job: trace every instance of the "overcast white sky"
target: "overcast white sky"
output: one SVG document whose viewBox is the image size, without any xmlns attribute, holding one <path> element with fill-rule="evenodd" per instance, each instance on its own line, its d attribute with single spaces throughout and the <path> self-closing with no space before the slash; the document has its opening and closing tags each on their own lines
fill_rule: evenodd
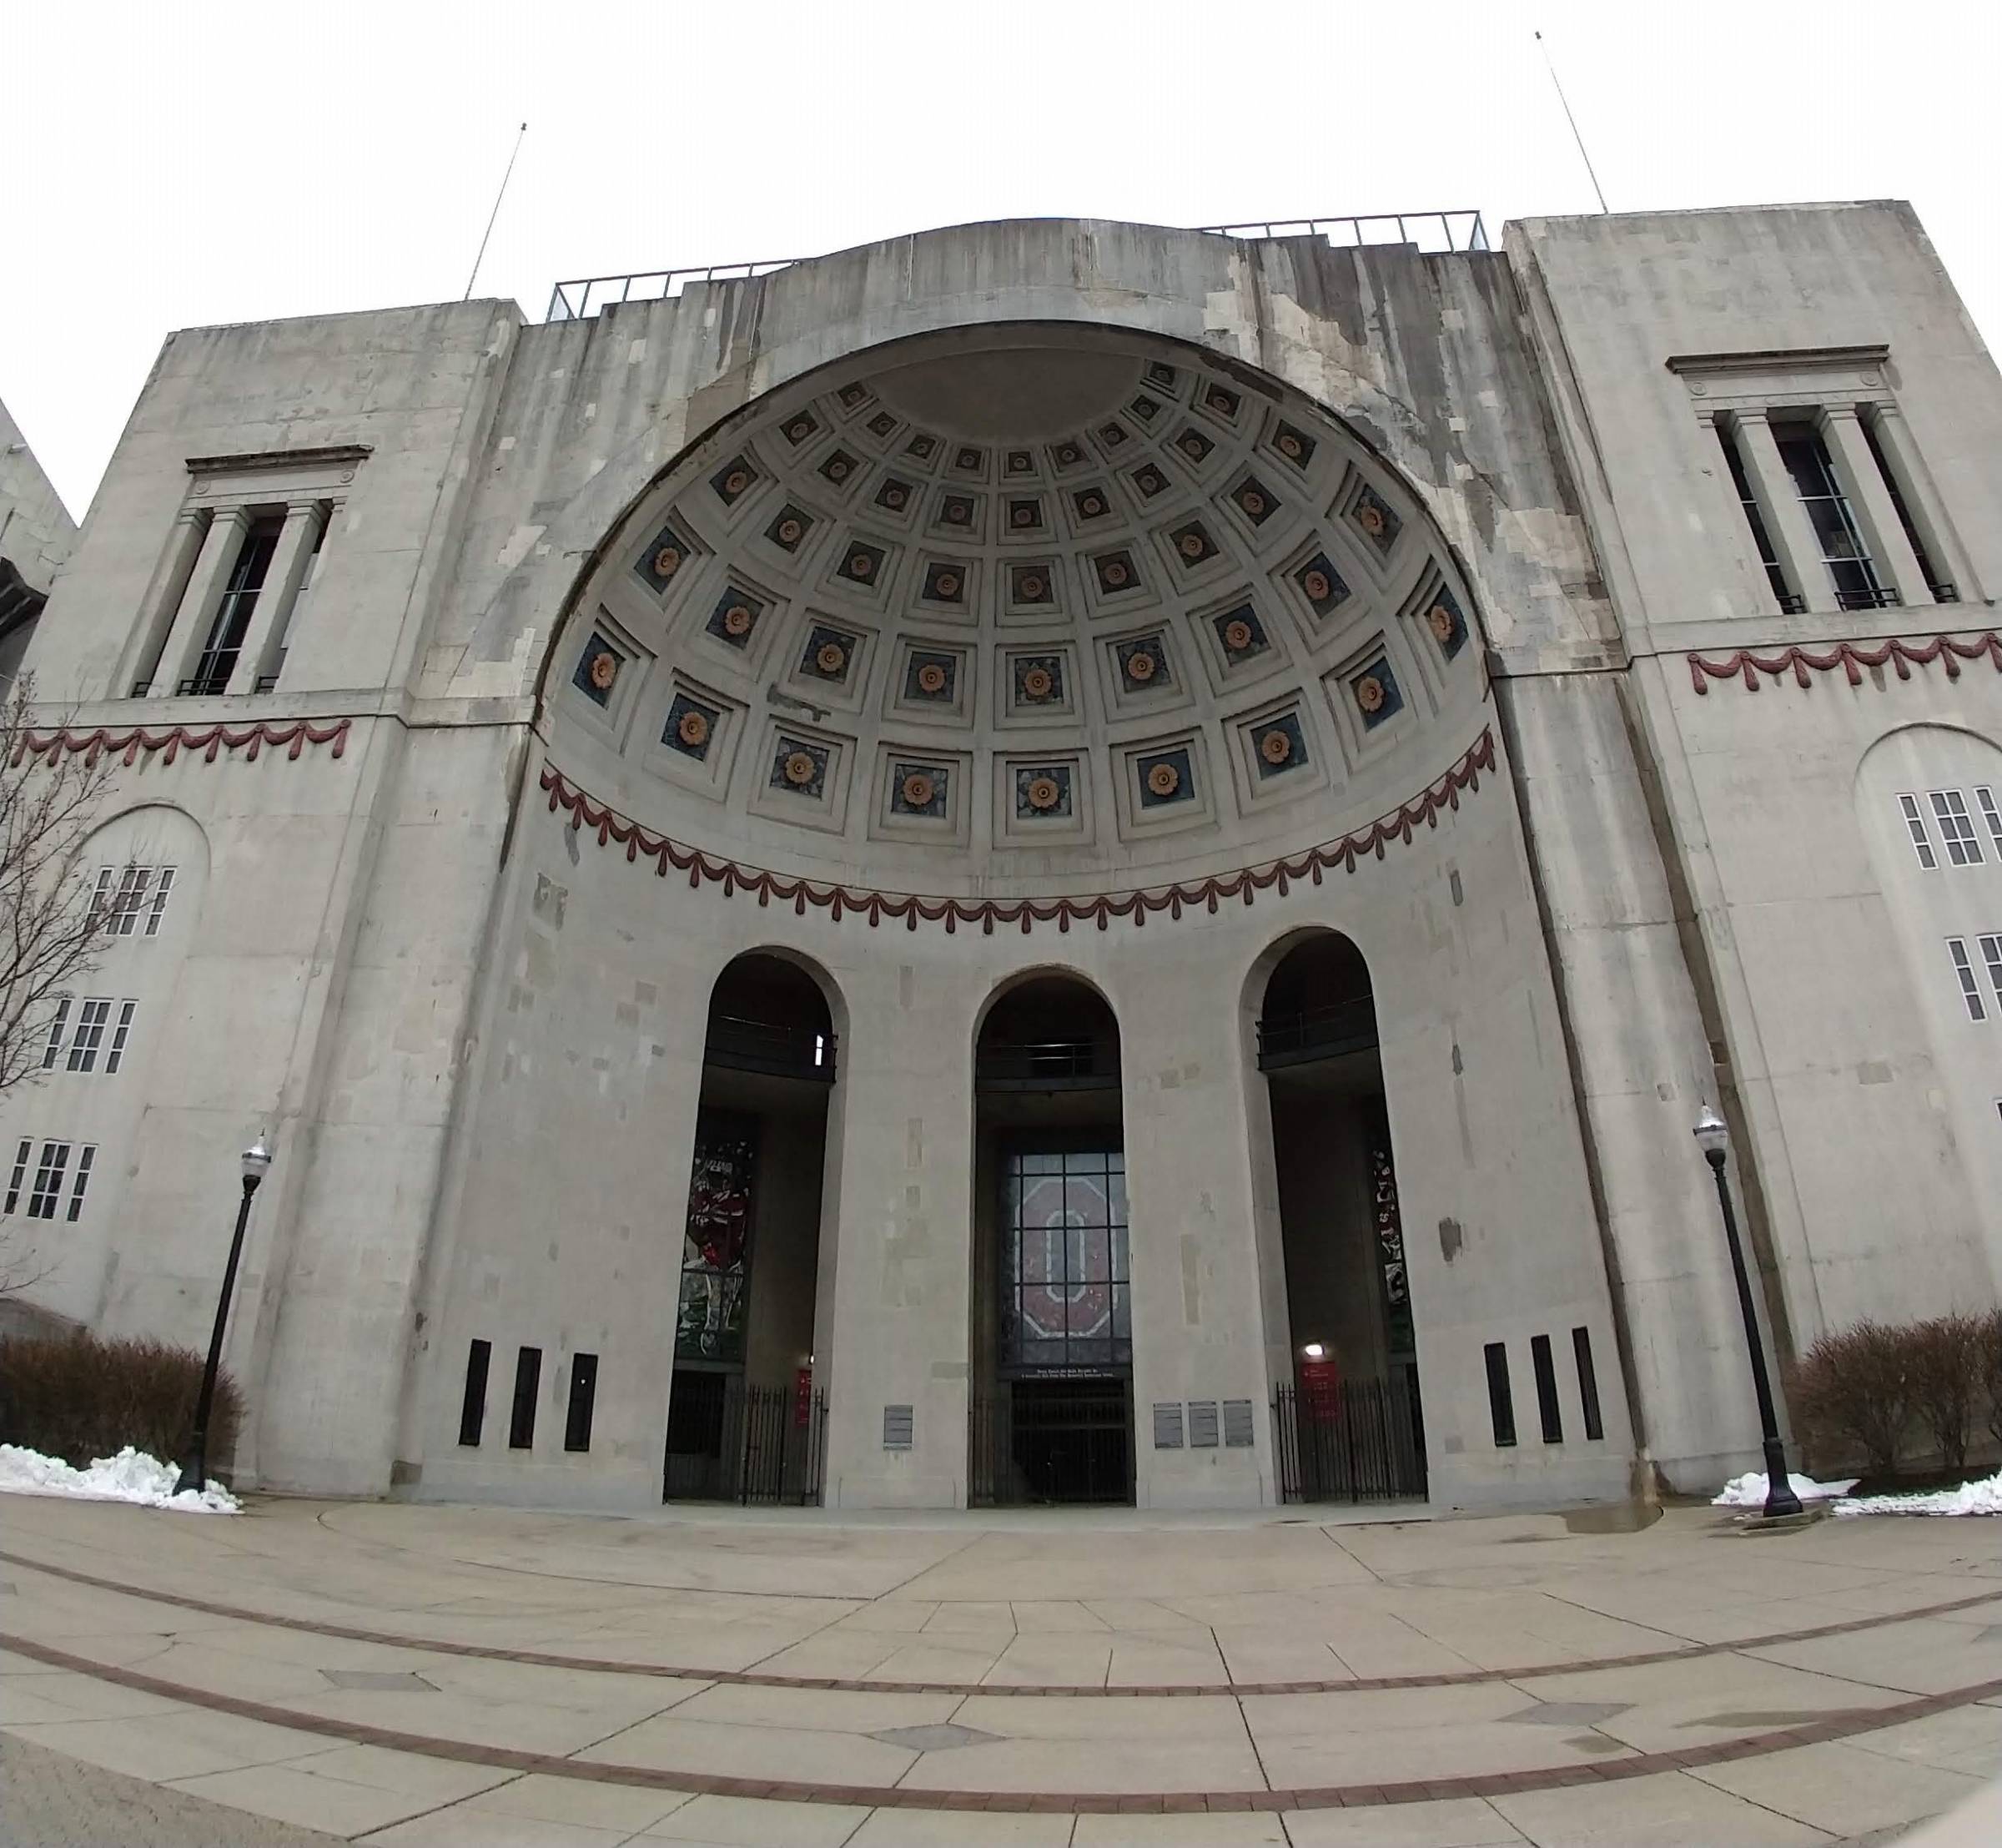
<svg viewBox="0 0 2002 1848">
<path fill-rule="evenodd" d="M 2002 18 L 1998 0 L 1695 0 L 1642 6 L 1627 0 L 988 0 L 983 4 L 636 0 L 340 0 L 338 4 L 14 2 L 0 7 L 6 192 L 0 214 L 0 395 L 80 519 L 164 335 L 182 326 L 459 298 L 519 120 L 531 124 L 479 283 L 541 318 L 553 281 L 593 274 L 819 253 L 928 226 L 1009 216 L 1081 215 L 1180 224 L 1477 206 L 1496 240 L 1507 218 L 1594 210 L 1592 194 L 1531 33 L 1542 28 L 1613 210 L 1898 196 L 1913 199 L 1992 349 L 2002 335 L 2002 211 L 1995 124 Z"/>
</svg>

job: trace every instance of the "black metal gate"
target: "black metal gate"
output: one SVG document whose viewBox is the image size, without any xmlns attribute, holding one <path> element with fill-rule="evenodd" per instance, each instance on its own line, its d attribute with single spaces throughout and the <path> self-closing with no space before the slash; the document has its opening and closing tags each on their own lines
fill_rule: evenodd
<svg viewBox="0 0 2002 1848">
<path fill-rule="evenodd" d="M 1001 1383 L 994 1397 L 976 1396 L 969 1401 L 969 1504 L 978 1506 L 1129 1503 L 1133 1495 L 1130 1382 L 1124 1376 L 1051 1378 L 1024 1377 Z"/>
<path fill-rule="evenodd" d="M 824 1392 L 747 1385 L 739 1373 L 677 1368 L 671 1397 L 663 1480 L 664 1500 L 734 1501 L 742 1504 L 818 1505 L 824 1482 L 827 1407 Z"/>
<path fill-rule="evenodd" d="M 1401 1367 L 1388 1379 L 1346 1379 L 1325 1388 L 1280 1385 L 1274 1392 L 1275 1454 L 1281 1501 L 1287 1503 L 1422 1498 L 1426 1493 L 1426 1464 L 1416 1368 Z"/>
</svg>

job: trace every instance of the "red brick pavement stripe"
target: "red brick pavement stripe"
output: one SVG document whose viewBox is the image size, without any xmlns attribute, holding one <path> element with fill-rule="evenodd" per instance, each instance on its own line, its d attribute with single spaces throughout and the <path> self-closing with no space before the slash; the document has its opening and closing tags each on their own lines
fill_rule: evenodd
<svg viewBox="0 0 2002 1848">
<path fill-rule="evenodd" d="M 594 1761 L 425 1735 L 311 1714 L 184 1684 L 71 1654 L 34 1639 L 0 1634 L 0 1647 L 50 1665 L 147 1694 L 259 1722 L 424 1756 L 581 1780 L 771 1800 L 938 1810 L 1026 1808 L 1031 1813 L 1163 1813 L 1200 1796 L 1206 1812 L 1371 1807 L 1493 1794 L 1499 1782 L 1511 1791 L 1534 1791 L 1661 1774 L 1773 1753 L 1885 1728 L 2002 1695 L 2002 1678 L 1854 1713 L 1844 1719 L 1758 1734 L 1670 1752 L 1640 1753 L 1587 1764 L 1388 1784 L 1196 1793 L 996 1793 L 875 1787 L 724 1776 L 687 1770 Z"/>
<path fill-rule="evenodd" d="M 1001 1698 L 1134 1698 L 1240 1697 L 1461 1686 L 1632 1667 L 1775 1647 L 1940 1615 L 2002 1600 L 2002 1583 L 1971 1596 L 1804 1629 L 1620 1655 L 1507 1667 L 1419 1674 L 1275 1681 L 1118 1685 L 1007 1684 L 790 1676 L 772 1672 L 651 1664 L 422 1638 L 313 1619 L 264 1613 L 180 1594 L 148 1589 L 0 1549 L 0 1561 L 96 1589 L 219 1617 L 338 1639 L 422 1652 L 567 1669 L 796 1689 L 883 1694 L 973 1694 Z"/>
</svg>

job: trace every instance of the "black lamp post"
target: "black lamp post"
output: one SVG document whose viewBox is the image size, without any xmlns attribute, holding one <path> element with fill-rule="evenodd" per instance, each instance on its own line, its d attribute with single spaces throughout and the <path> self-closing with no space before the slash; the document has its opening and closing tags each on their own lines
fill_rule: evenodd
<svg viewBox="0 0 2002 1848">
<path fill-rule="evenodd" d="M 254 1195 L 271 1165 L 272 1157 L 260 1137 L 240 1158 L 242 1193 L 196 1408 L 188 1463 L 181 1485 L 200 1492 L 206 1485 L 206 1448 L 213 1397 L 240 1256 Z"/>
<path fill-rule="evenodd" d="M 1729 1137 L 1728 1125 L 1706 1104 L 1693 1132 L 1713 1171 L 1724 1224 L 1748 1349 L 1760 1419 L 1768 1491 L 1763 1510 L 1764 1518 L 1801 1514 L 1802 1504 L 1791 1488 L 1768 1379 L 1763 1347 L 1725 1170 Z"/>
</svg>

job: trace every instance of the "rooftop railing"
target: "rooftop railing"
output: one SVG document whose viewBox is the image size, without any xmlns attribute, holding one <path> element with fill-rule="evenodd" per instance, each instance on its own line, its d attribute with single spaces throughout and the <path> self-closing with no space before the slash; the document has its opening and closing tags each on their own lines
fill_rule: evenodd
<svg viewBox="0 0 2002 1848">
<path fill-rule="evenodd" d="M 1456 210 L 1254 221 L 1194 228 L 1204 233 L 1249 240 L 1306 237 L 1320 238 L 1336 249 L 1410 244 L 1431 254 L 1490 250 L 1491 247 L 1479 210 Z M 571 279 L 555 285 L 546 319 L 551 322 L 592 318 L 609 305 L 678 297 L 690 284 L 737 281 L 766 276 L 811 259 L 794 258 L 662 269 Z"/>
</svg>

